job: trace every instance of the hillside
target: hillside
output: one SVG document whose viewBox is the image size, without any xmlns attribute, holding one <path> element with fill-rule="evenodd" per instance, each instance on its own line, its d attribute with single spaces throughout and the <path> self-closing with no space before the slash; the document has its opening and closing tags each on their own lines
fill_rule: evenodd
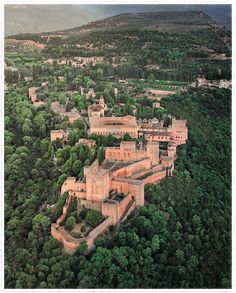
<svg viewBox="0 0 236 293">
<path fill-rule="evenodd" d="M 231 33 L 202 12 L 155 12 L 119 15 L 65 31 L 36 34 L 23 34 L 5 39 L 4 87 L 5 131 L 5 190 L 4 200 L 5 250 L 4 267 L 6 288 L 76 289 L 81 288 L 230 288 L 231 284 L 231 77 Z M 144 192 L 144 206 L 136 209 L 121 223 L 115 222 L 107 231 L 96 238 L 93 249 L 89 251 L 88 243 L 83 240 L 73 256 L 66 254 L 60 241 L 73 244 L 51 234 L 51 227 L 65 231 L 68 237 L 84 239 L 103 221 L 102 204 L 109 199 L 117 199 L 112 208 L 120 210 L 118 201 L 123 203 L 124 197 L 134 195 L 127 188 L 127 179 L 133 180 L 135 190 L 139 189 L 138 178 L 146 185 Z M 119 190 L 108 179 L 113 176 L 109 169 L 103 169 L 105 176 L 97 176 L 98 165 L 91 165 L 95 162 L 103 164 L 108 148 L 118 147 L 122 140 L 129 141 L 143 152 L 148 166 L 136 157 L 134 163 L 143 163 L 133 170 L 123 168 L 118 155 L 115 159 L 122 168 L 113 170 L 120 176 L 124 174 L 127 178 L 118 177 L 122 185 Z M 167 129 L 172 129 L 179 118 L 182 126 L 187 122 L 188 132 L 187 143 L 181 145 L 175 154 L 175 139 Z M 151 134 L 150 141 L 160 141 L 155 147 L 155 161 L 148 158 L 145 148 L 147 137 L 140 137 L 141 124 Z M 101 130 L 96 133 L 92 132 L 93 117 L 104 116 L 109 121 L 118 120 L 122 123 L 107 122 L 106 128 L 120 128 L 112 132 Z M 123 117 L 128 116 L 139 124 L 133 138 L 127 131 L 128 127 L 122 125 Z M 68 196 L 61 188 L 67 184 L 67 178 L 80 186 L 75 193 L 70 188 Z M 155 184 L 146 184 L 145 177 L 155 175 L 156 171 L 169 176 L 156 178 Z M 91 205 L 83 205 L 91 186 Z M 130 151 L 124 151 L 125 162 L 131 162 Z M 132 201 L 124 209 L 120 219 L 124 219 Z M 168 162 L 163 171 L 156 162 Z M 176 139 L 182 139 L 182 130 L 175 132 Z M 103 200 L 97 202 L 97 195 L 101 193 Z M 105 166 L 111 165 L 114 159 L 109 159 Z M 85 178 L 89 172 L 92 177 L 90 181 Z M 68 199 L 71 193 L 79 198 Z M 168 173 L 174 168 L 173 174 Z"/>
<path fill-rule="evenodd" d="M 144 29 L 160 31 L 161 32 L 166 31 L 170 32 L 175 31 L 188 30 L 195 30 L 205 28 L 209 28 L 217 24 L 208 16 L 202 12 L 181 12 L 177 11 L 175 12 L 156 12 L 136 13 L 132 13 L 122 14 L 97 21 L 89 23 L 85 25 L 68 30 L 63 31 L 69 33 L 78 33 L 96 31 L 104 30 L 125 29 Z"/>
<path fill-rule="evenodd" d="M 197 75 L 205 75 L 209 79 L 231 79 L 231 32 L 219 25 L 203 12 L 153 12 L 151 13 L 132 13 L 122 14 L 68 30 L 49 33 L 35 34 L 23 34 L 9 37 L 5 39 L 5 48 L 7 57 L 12 58 L 12 53 L 19 54 L 28 52 L 37 53 L 37 57 L 47 63 L 55 61 L 64 64 L 71 63 L 79 67 L 78 58 L 87 68 L 91 62 L 96 70 L 98 64 L 102 67 L 105 77 L 113 76 L 127 78 L 146 77 L 152 72 L 157 79 L 191 81 L 195 79 Z"/>
<path fill-rule="evenodd" d="M 4 10 L 5 12 L 5 35 L 9 36 L 24 33 L 33 33 L 48 32 L 68 29 L 86 24 L 91 21 L 95 21 L 125 13 L 134 13 L 160 11 L 202 11 L 213 18 L 213 19 L 231 29 L 231 5 L 189 5 L 173 4 L 169 5 L 161 4 L 142 4 L 144 5 L 136 4 L 117 5 L 108 4 L 98 5 L 74 4 L 46 5 L 42 4 L 34 5 L 6 5 Z"/>
<path fill-rule="evenodd" d="M 133 13 L 129 13 L 121 14 L 96 21 L 87 23 L 88 24 L 60 31 L 55 31 L 51 33 L 42 33 L 42 35 L 47 35 L 54 34 L 61 35 L 80 34 L 97 31 L 111 30 L 130 29 L 139 29 L 152 30 L 162 32 L 176 32 L 181 33 L 185 31 L 192 31 L 210 28 L 215 27 L 222 27 L 222 25 L 218 25 L 210 16 L 201 11 L 168 11 L 164 12 L 153 12 Z M 21 35 L 9 36 L 6 38 L 22 38 L 23 36 L 28 37 L 33 34 L 19 34 Z"/>
</svg>

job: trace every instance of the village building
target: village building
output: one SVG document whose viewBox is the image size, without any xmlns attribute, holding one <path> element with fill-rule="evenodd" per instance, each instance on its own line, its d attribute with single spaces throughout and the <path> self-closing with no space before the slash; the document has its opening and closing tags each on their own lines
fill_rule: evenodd
<svg viewBox="0 0 236 293">
<path fill-rule="evenodd" d="M 221 79 L 219 84 L 219 88 L 230 88 L 232 86 L 232 82 L 229 80 Z"/>
<path fill-rule="evenodd" d="M 153 108 L 163 108 L 161 107 L 159 102 L 154 102 L 153 104 Z"/>
<path fill-rule="evenodd" d="M 61 130 L 51 130 L 50 133 L 50 138 L 51 142 L 56 141 L 58 139 L 64 140 L 63 141 L 63 143 L 66 144 L 68 143 L 68 132 L 63 131 L 65 130 L 59 129 Z"/>
<path fill-rule="evenodd" d="M 32 81 L 34 79 L 31 77 L 24 77 L 24 80 L 27 81 Z"/>
<path fill-rule="evenodd" d="M 43 62 L 44 64 L 48 64 L 52 65 L 54 60 L 51 58 L 49 59 L 48 59 Z"/>
<path fill-rule="evenodd" d="M 162 97 L 164 97 L 168 95 L 171 95 L 176 93 L 175 91 L 165 90 L 150 89 L 146 89 L 145 93 L 145 97 L 152 100 L 160 101 Z"/>
<path fill-rule="evenodd" d="M 123 84 L 128 84 L 128 81 L 125 79 L 120 79 L 119 78 L 118 83 Z"/>
<path fill-rule="evenodd" d="M 87 93 L 86 94 L 86 99 L 93 98 L 93 100 L 96 96 L 96 94 L 93 88 L 89 88 Z M 82 93 L 81 94 L 82 96 Z"/>
<path fill-rule="evenodd" d="M 46 82 L 42 82 L 41 85 L 42 88 L 44 88 L 48 87 L 48 84 L 50 83 Z"/>
<path fill-rule="evenodd" d="M 68 117 L 70 123 L 72 123 L 77 120 L 81 118 L 81 115 L 78 109 L 74 108 L 70 111 L 66 111 L 66 106 L 62 105 L 57 101 L 55 101 L 51 103 L 51 108 L 54 112 L 59 114 L 60 115 L 62 119 L 66 117 Z"/>
<path fill-rule="evenodd" d="M 36 87 L 30 87 L 28 90 L 28 95 L 32 102 L 34 106 L 35 107 L 37 108 L 46 104 L 45 103 L 44 101 L 40 101 L 37 96 L 37 90 L 40 88 Z"/>
<path fill-rule="evenodd" d="M 68 111 L 60 114 L 62 118 L 67 117 L 68 117 L 70 123 L 72 123 L 80 119 L 81 117 L 81 115 L 78 109 L 74 108 L 70 111 Z"/>
<path fill-rule="evenodd" d="M 28 95 L 32 102 L 32 103 L 36 103 L 34 102 L 38 101 L 37 95 L 37 91 L 38 87 L 30 87 L 28 90 Z"/>
<path fill-rule="evenodd" d="M 232 82 L 230 80 L 222 79 L 220 81 L 218 80 L 207 80 L 204 76 L 200 76 L 198 77 L 197 77 L 196 81 L 192 82 L 191 86 L 194 87 L 203 87 L 220 88 L 231 88 L 232 86 Z"/>
<path fill-rule="evenodd" d="M 204 77 L 206 76 L 198 76 L 194 82 L 192 82 L 191 86 L 194 87 L 198 87 L 207 86 L 209 85 L 210 81 L 209 81 Z"/>
<path fill-rule="evenodd" d="M 38 100 L 33 103 L 34 107 L 38 108 L 45 105 L 45 102 L 43 101 Z"/>
<path fill-rule="evenodd" d="M 118 89 L 117 88 L 113 88 L 114 96 L 116 97 L 118 94 Z"/>
</svg>

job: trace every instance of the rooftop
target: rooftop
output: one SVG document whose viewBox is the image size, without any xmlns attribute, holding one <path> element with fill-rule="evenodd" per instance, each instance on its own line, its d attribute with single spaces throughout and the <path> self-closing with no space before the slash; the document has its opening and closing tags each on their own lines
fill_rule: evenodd
<svg viewBox="0 0 236 293">
<path fill-rule="evenodd" d="M 136 117 L 132 116 L 126 116 L 122 117 L 95 117 L 91 119 L 91 127 L 94 128 L 102 127 L 117 128 L 121 128 L 125 129 L 125 127 L 132 128 L 138 128 Z"/>
<path fill-rule="evenodd" d="M 112 172 L 116 171 L 133 163 L 133 162 L 116 161 L 109 161 L 105 160 L 100 167 L 102 169 L 108 170 Z"/>
<path fill-rule="evenodd" d="M 98 104 L 97 105 L 93 104 L 95 105 L 90 105 L 89 108 L 90 110 L 95 111 L 99 111 L 104 108 L 102 106 Z"/>
</svg>

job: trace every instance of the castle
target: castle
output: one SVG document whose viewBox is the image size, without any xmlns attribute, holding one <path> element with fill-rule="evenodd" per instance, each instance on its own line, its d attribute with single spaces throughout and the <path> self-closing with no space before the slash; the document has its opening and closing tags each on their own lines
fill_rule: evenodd
<svg viewBox="0 0 236 293">
<path fill-rule="evenodd" d="M 62 243 L 65 250 L 69 253 L 74 253 L 77 249 L 82 241 L 86 241 L 89 249 L 93 247 L 95 238 L 105 231 L 111 225 L 115 225 L 125 219 L 136 207 L 144 205 L 144 185 L 151 183 L 156 183 L 165 177 L 173 175 L 174 165 L 176 158 L 176 149 L 178 145 L 186 143 L 187 135 L 188 132 L 185 120 L 180 120 L 172 119 L 172 125 L 165 129 L 160 123 L 148 127 L 144 124 L 138 125 L 135 117 L 130 116 L 122 117 L 123 126 L 127 120 L 136 123 L 130 134 L 137 138 L 139 134 L 146 135 L 148 139 L 146 143 L 138 143 L 134 141 L 121 141 L 120 147 L 107 147 L 105 150 L 105 159 L 100 166 L 97 159 L 89 166 L 84 166 L 84 179 L 78 180 L 74 177 L 68 177 L 64 182 L 61 188 L 61 194 L 68 193 L 67 200 L 63 209 L 63 213 L 51 227 L 52 236 Z M 99 226 L 94 229 L 85 237 L 75 237 L 60 225 L 65 219 L 67 215 L 70 203 L 72 199 L 76 199 L 77 203 L 77 210 L 79 211 L 85 208 L 100 211 L 106 219 Z M 100 130 L 101 134 L 106 135 L 110 132 L 114 135 L 122 135 L 128 129 L 117 128 L 120 130 L 114 130 L 115 121 L 121 121 L 121 117 L 99 117 L 103 122 L 112 121 L 108 123 L 108 132 L 105 133 Z M 167 142 L 167 150 L 159 150 L 159 142 L 163 141 Z M 162 134 L 158 133 L 162 128 Z"/>
<path fill-rule="evenodd" d="M 63 244 L 65 251 L 72 254 L 77 250 L 82 241 L 86 241 L 89 250 L 93 247 L 95 238 L 105 231 L 112 225 L 116 225 L 125 220 L 130 213 L 137 207 L 144 205 L 144 188 L 146 184 L 155 184 L 164 178 L 173 175 L 177 146 L 185 144 L 188 137 L 188 129 L 186 124 L 186 120 L 178 120 L 173 117 L 171 123 L 168 127 L 163 125 L 163 122 L 155 118 L 149 120 L 141 119 L 137 120 L 135 116 L 128 115 L 123 117 L 104 117 L 107 106 L 102 95 L 98 103 L 88 106 L 88 113 L 89 133 L 99 135 L 106 136 L 111 135 L 121 140 L 119 147 L 105 147 L 105 159 L 100 165 L 97 159 L 89 166 L 84 166 L 82 180 L 77 180 L 76 177 L 68 177 L 61 186 L 61 195 L 66 193 L 67 197 L 63 209 L 62 215 L 51 226 L 51 233 L 53 237 Z M 81 232 L 81 224 L 75 224 L 72 230 L 68 231 L 63 224 L 68 215 L 72 201 L 76 203 L 78 213 L 85 209 L 98 211 L 104 216 L 104 220 L 98 226 L 93 229 L 89 227 L 85 234 Z M 60 138 L 65 145 L 68 141 L 68 132 L 61 130 L 51 130 L 51 141 L 55 141 Z M 80 138 L 77 143 L 91 147 L 97 144 L 95 140 Z M 127 134 L 136 141 L 123 141 L 124 137 Z M 163 150 L 163 142 L 167 146 Z M 162 149 L 158 148 L 162 143 Z"/>
</svg>

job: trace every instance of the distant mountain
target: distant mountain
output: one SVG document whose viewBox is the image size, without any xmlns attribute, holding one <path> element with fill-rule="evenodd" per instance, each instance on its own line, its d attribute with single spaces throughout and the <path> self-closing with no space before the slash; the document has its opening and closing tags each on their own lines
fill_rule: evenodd
<svg viewBox="0 0 236 293">
<path fill-rule="evenodd" d="M 38 33 L 63 30 L 83 25 L 89 22 L 110 17 L 116 15 L 120 14 L 159 11 L 202 11 L 210 16 L 219 23 L 223 24 L 230 29 L 231 25 L 231 5 L 138 5 L 134 4 L 124 5 L 68 5 L 24 5 L 5 5 L 5 36 L 23 33 Z"/>
<path fill-rule="evenodd" d="M 194 30 L 216 26 L 218 25 L 213 19 L 201 11 L 174 11 L 168 12 L 153 12 L 131 13 L 122 14 L 114 16 L 93 22 L 91 22 L 85 25 L 62 31 L 59 33 L 83 33 L 95 31 L 109 30 L 134 29 L 144 29 L 155 30 L 163 32 L 183 32 L 187 30 Z"/>
</svg>

